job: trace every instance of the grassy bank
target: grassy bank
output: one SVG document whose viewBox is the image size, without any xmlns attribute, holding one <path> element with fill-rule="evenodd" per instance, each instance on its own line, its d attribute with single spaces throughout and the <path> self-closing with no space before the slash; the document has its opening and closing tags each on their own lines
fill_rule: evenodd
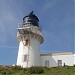
<svg viewBox="0 0 75 75">
<path fill-rule="evenodd" d="M 48 68 L 46 67 L 37 67 L 27 68 L 23 68 L 15 66 L 0 66 L 0 75 L 71 75 L 75 75 L 75 66 L 71 66 L 59 67 Z M 39 73 L 40 74 L 38 74 L 38 73 Z"/>
</svg>

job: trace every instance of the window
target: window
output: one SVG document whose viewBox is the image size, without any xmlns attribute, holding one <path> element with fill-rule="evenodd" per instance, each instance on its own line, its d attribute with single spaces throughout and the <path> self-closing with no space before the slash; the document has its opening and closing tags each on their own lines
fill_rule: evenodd
<svg viewBox="0 0 75 75">
<path fill-rule="evenodd" d="M 45 62 L 45 66 L 48 67 L 49 67 L 49 60 L 46 60 Z"/>
<path fill-rule="evenodd" d="M 24 55 L 23 59 L 24 57 L 23 61 L 26 62 L 27 60 L 27 55 Z"/>
<path fill-rule="evenodd" d="M 62 66 L 62 60 L 57 60 L 58 62 L 58 66 Z"/>
<path fill-rule="evenodd" d="M 29 44 L 29 40 L 27 38 L 26 41 L 25 45 L 27 46 Z"/>
<path fill-rule="evenodd" d="M 23 41 L 23 45 L 26 46 L 28 46 L 29 42 L 29 39 L 25 39 L 27 40 Z"/>
</svg>

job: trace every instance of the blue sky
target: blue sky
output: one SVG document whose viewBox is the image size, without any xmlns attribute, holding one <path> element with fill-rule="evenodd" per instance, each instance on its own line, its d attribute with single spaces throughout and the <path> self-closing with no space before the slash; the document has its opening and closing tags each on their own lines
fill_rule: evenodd
<svg viewBox="0 0 75 75">
<path fill-rule="evenodd" d="M 22 20 L 24 16 L 28 14 L 31 10 L 34 10 L 34 13 L 38 16 L 40 20 L 40 24 L 42 27 L 42 31 L 44 38 L 44 43 L 40 46 L 41 48 L 41 53 L 49 53 L 66 52 L 74 52 L 74 10 L 75 12 L 74 7 L 74 3 L 75 1 L 73 0 L 0 0 L 0 64 L 5 64 L 7 65 L 12 64 L 16 64 L 17 54 L 18 50 L 18 46 L 19 42 L 16 41 L 17 28 L 20 23 L 22 23 Z"/>
</svg>

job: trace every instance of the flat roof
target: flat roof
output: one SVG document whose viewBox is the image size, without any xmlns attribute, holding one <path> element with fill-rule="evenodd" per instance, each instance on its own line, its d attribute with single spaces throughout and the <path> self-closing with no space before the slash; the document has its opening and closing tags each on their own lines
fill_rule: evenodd
<svg viewBox="0 0 75 75">
<path fill-rule="evenodd" d="M 40 56 L 52 56 L 63 55 L 72 55 L 74 53 L 72 52 L 61 52 L 63 53 L 59 53 L 47 54 L 40 54 Z"/>
</svg>

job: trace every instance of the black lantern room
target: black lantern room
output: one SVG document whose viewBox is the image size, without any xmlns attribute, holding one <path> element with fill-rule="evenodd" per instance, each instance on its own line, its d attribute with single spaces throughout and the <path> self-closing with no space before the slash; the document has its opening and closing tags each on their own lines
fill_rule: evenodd
<svg viewBox="0 0 75 75">
<path fill-rule="evenodd" d="M 31 11 L 28 15 L 23 18 L 23 21 L 24 25 L 32 24 L 34 26 L 38 26 L 39 28 L 39 23 L 38 25 L 39 20 L 37 16 L 35 15 L 33 11 Z"/>
</svg>

